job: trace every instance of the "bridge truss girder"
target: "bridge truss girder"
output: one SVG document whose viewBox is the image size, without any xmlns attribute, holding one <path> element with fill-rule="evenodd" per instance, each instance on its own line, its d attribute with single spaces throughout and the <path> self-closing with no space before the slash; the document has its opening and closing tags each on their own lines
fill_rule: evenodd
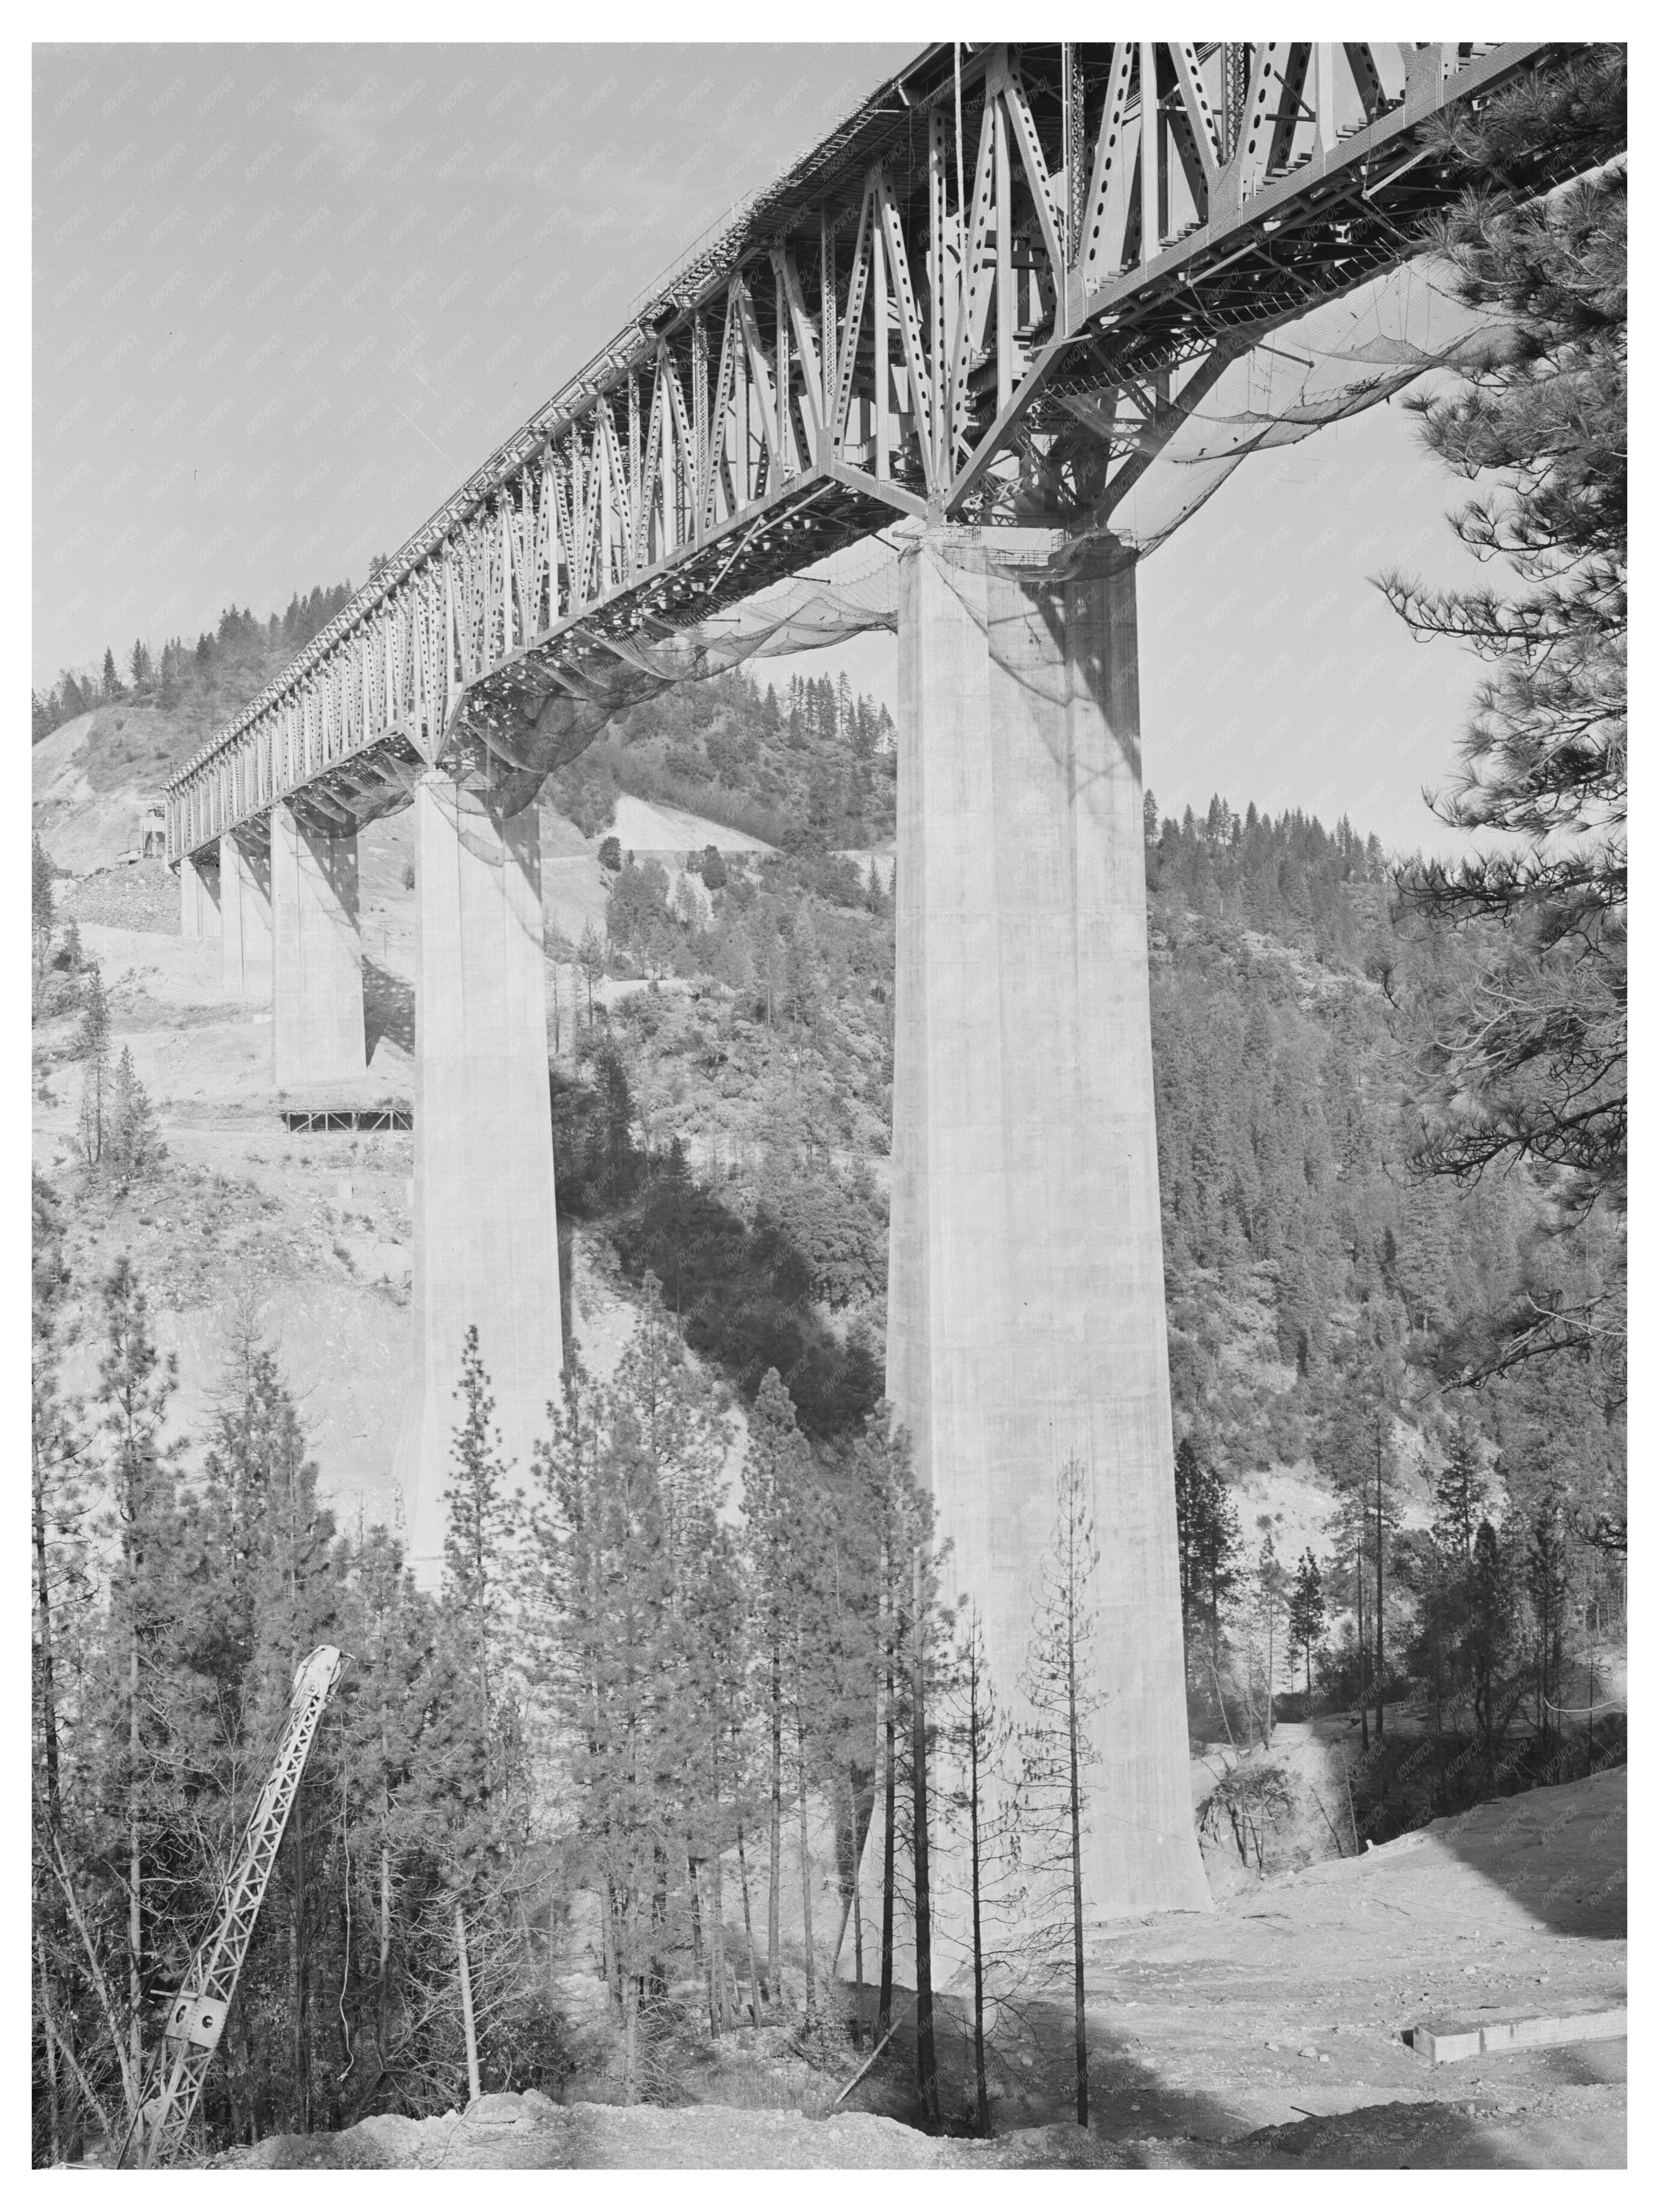
<svg viewBox="0 0 1659 2212">
<path fill-rule="evenodd" d="M 554 702 L 582 700 L 638 647 L 655 645 L 902 516 L 1099 527 L 1203 383 L 1256 336 L 1376 275 L 1411 251 L 1417 225 L 1467 181 L 1431 127 L 1436 118 L 1567 52 L 1550 46 L 1120 43 L 928 49 L 642 303 L 627 331 L 489 461 L 167 788 L 168 856 L 174 862 L 288 798 L 343 830 L 405 805 L 420 766 L 440 763 L 523 804 L 550 764 L 548 745 L 528 741 Z M 552 758 L 573 757 L 592 733 L 579 719 Z"/>
</svg>

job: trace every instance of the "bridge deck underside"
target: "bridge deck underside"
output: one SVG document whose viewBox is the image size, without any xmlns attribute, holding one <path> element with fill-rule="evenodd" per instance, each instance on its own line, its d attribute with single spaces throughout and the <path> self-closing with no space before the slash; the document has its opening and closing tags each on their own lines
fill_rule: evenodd
<svg viewBox="0 0 1659 2212">
<path fill-rule="evenodd" d="M 971 48 L 932 47 L 762 197 L 715 245 L 659 288 L 611 346 L 479 471 L 284 672 L 168 786 L 168 852 L 175 861 L 296 793 L 343 830 L 407 801 L 413 771 L 441 760 L 472 783 L 538 777 L 586 743 L 603 720 L 592 702 L 632 653 L 685 638 L 702 621 L 902 516 L 1100 528 L 1206 361 L 1373 276 L 1407 253 L 1421 221 L 1467 181 L 1434 118 L 1567 51 L 1544 46 L 1115 43 Z"/>
</svg>

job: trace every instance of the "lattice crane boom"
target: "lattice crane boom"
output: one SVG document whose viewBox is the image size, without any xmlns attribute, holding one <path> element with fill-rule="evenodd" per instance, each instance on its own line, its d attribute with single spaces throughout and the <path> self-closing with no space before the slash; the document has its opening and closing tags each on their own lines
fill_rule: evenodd
<svg viewBox="0 0 1659 2212">
<path fill-rule="evenodd" d="M 125 2164 L 137 2139 L 137 2164 L 147 2166 L 168 2165 L 185 2141 L 228 2013 L 271 1873 L 325 1706 L 343 1667 L 343 1655 L 332 1646 L 315 1649 L 297 1669 L 281 1743 L 246 1826 L 218 1903 L 211 1928 L 192 1957 L 185 1978 L 170 2008 L 163 2036 L 152 2061 L 139 2110 L 117 2164 Z"/>
</svg>

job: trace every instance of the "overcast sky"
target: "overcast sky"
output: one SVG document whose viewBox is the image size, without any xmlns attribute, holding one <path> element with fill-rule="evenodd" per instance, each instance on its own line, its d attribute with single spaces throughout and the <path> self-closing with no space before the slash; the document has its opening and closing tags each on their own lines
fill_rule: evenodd
<svg viewBox="0 0 1659 2212">
<path fill-rule="evenodd" d="M 393 550 L 475 465 L 621 327 L 635 295 L 911 53 L 913 47 L 292 46 L 37 47 L 34 70 L 33 683 L 179 632 L 192 638 L 230 600 L 264 615 L 312 584 L 362 580 L 374 553 Z M 1398 403 L 1243 467 L 1142 569 L 1142 692 L 1147 775 L 1166 811 L 1226 796 L 1351 818 L 1397 845 L 1437 837 L 1418 789 L 1447 773 L 1477 671 L 1454 647 L 1414 646 L 1366 578 L 1389 565 L 1450 577 L 1461 563 L 1443 517 L 1460 488 L 1424 454 Z M 838 652 L 860 685 L 893 696 L 893 645 L 884 637 Z"/>
</svg>

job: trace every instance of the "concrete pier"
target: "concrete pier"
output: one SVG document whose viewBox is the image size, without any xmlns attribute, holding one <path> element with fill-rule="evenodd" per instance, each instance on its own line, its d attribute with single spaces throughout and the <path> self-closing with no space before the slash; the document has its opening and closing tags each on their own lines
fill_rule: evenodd
<svg viewBox="0 0 1659 2212">
<path fill-rule="evenodd" d="M 233 831 L 221 839 L 221 915 L 222 934 L 222 985 L 228 997 L 252 1002 L 269 1001 L 272 989 L 271 852 L 269 834 L 258 830 Z"/>
<path fill-rule="evenodd" d="M 181 858 L 179 867 L 180 903 L 180 932 L 183 936 L 201 938 L 219 935 L 221 928 L 221 874 L 216 846 Z"/>
<path fill-rule="evenodd" d="M 358 926 L 358 856 L 356 835 L 325 836 L 305 824 L 287 803 L 278 802 L 270 811 L 274 1073 L 278 1089 L 362 1077 L 366 1072 L 361 945 Z"/>
<path fill-rule="evenodd" d="M 551 1433 L 547 1406 L 560 1396 L 562 1333 L 547 1042 L 538 817 L 533 806 L 501 819 L 484 799 L 432 772 L 419 781 L 415 802 L 418 945 L 415 1131 L 416 1184 L 412 1378 L 395 1461 L 417 1578 L 428 1587 L 440 1579 L 452 1442 L 462 1414 L 456 1400 L 465 1335 L 476 1324 L 505 1455 L 524 1481 L 535 1441 Z"/>
<path fill-rule="evenodd" d="M 906 550 L 901 568 L 897 962 L 888 1387 L 954 1550 L 946 1579 L 979 1601 L 997 1698 L 1020 1721 L 1028 1716 L 1016 1687 L 1026 1661 L 1060 1466 L 1075 1454 L 1090 1471 L 1097 1547 L 1095 1747 L 1085 1855 L 1085 1905 L 1092 1918 L 1208 1905 L 1189 1793 L 1149 1010 L 1133 568 L 1054 586 L 1045 565 L 1065 541 L 1047 531 L 938 529 Z M 946 1980 L 961 1962 L 966 1909 L 963 1856 L 934 1823 L 935 1974 Z"/>
</svg>

